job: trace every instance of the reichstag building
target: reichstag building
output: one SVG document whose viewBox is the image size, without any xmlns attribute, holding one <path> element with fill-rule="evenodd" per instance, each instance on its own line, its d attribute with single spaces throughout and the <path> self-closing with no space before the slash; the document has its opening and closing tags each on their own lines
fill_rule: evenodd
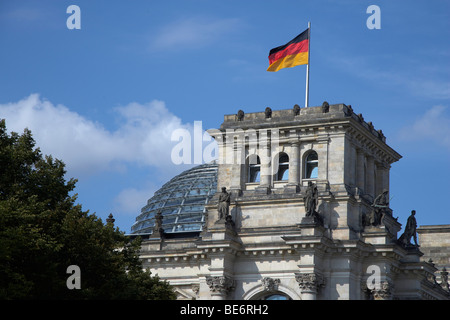
<svg viewBox="0 0 450 320">
<path fill-rule="evenodd" d="M 179 299 L 256 300 L 380 300 L 404 299 L 449 300 L 450 296 L 447 270 L 450 266 L 450 225 L 417 226 L 420 215 L 411 208 L 411 214 L 407 221 L 397 221 L 389 205 L 389 179 L 391 166 L 402 157 L 387 144 L 383 132 L 354 111 L 351 106 L 324 102 L 322 106 L 301 108 L 297 104 L 292 109 L 247 113 L 241 110 L 236 114 L 226 115 L 220 129 L 208 131 L 218 144 L 219 158 L 215 161 L 189 169 L 170 180 L 148 200 L 132 227 L 131 235 L 143 238 L 140 256 L 144 266 L 174 286 Z"/>
</svg>

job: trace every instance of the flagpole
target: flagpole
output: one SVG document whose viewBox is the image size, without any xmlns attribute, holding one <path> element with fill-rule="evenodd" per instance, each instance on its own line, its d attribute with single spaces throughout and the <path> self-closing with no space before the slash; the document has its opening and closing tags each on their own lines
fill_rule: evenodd
<svg viewBox="0 0 450 320">
<path fill-rule="evenodd" d="M 305 103 L 305 107 L 308 107 L 309 105 L 309 77 L 310 59 L 310 36 L 311 24 L 312 23 L 308 22 L 308 61 L 306 71 L 306 84 Z"/>
</svg>

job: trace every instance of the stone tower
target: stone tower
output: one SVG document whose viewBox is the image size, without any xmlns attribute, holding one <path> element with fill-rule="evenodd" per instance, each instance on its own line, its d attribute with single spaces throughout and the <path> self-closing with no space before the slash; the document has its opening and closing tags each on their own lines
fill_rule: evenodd
<svg viewBox="0 0 450 320">
<path fill-rule="evenodd" d="M 324 225 L 332 234 L 334 239 L 347 240 L 361 238 L 363 219 L 371 213 L 374 199 L 385 190 L 389 190 L 389 172 L 392 164 L 402 157 L 386 144 L 386 139 L 381 130 L 376 131 L 371 122 L 366 123 L 361 115 L 354 114 L 352 108 L 343 104 L 333 105 L 324 102 L 323 107 L 317 107 L 246 114 L 239 119 L 236 115 L 228 115 L 219 130 L 209 130 L 219 145 L 219 165 L 218 188 L 227 187 L 239 203 L 240 210 L 247 212 L 245 199 L 257 198 L 260 207 L 255 210 L 257 204 L 252 205 L 249 217 L 239 227 L 261 227 L 259 220 L 265 220 L 268 226 L 285 226 L 299 221 L 305 215 L 303 197 L 309 182 L 314 183 L 317 187 L 319 198 L 317 210 L 322 216 Z M 392 218 L 392 213 L 388 208 L 384 223 L 389 225 L 390 234 L 395 235 L 401 226 Z M 291 200 L 280 203 L 282 199 Z"/>
<path fill-rule="evenodd" d="M 391 165 L 402 157 L 386 144 L 386 137 L 360 114 L 355 114 L 350 106 L 343 104 L 330 105 L 325 101 L 322 106 L 302 108 L 296 105 L 292 109 L 260 112 L 246 114 L 241 110 L 235 115 L 226 115 L 220 128 L 208 131 L 218 143 L 219 154 L 218 165 L 217 192 L 205 207 L 206 223 L 196 238 L 182 237 L 167 239 L 152 237 L 144 242 L 141 258 L 152 271 L 176 286 L 180 298 L 249 300 L 254 299 L 446 299 L 449 295 L 433 282 L 434 265 L 419 260 L 422 254 L 416 246 L 399 245 L 397 234 L 402 225 L 393 217 L 389 204 L 389 176 Z"/>
</svg>

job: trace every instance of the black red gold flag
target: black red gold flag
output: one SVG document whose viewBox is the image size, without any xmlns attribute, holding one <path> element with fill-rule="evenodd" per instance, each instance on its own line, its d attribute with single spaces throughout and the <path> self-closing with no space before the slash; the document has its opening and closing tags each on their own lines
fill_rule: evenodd
<svg viewBox="0 0 450 320">
<path fill-rule="evenodd" d="M 269 66 L 267 70 L 268 71 L 276 72 L 277 71 L 284 68 L 288 68 L 304 64 L 308 64 L 309 44 L 309 28 L 286 44 L 275 48 L 271 49 L 269 55 Z"/>
</svg>

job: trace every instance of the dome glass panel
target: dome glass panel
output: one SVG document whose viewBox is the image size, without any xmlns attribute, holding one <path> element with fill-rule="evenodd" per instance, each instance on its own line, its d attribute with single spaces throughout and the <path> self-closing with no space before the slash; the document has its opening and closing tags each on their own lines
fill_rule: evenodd
<svg viewBox="0 0 450 320">
<path fill-rule="evenodd" d="M 205 206 L 217 191 L 217 171 L 218 167 L 216 161 L 211 163 L 200 165 L 185 171 L 173 178 L 154 193 L 153 197 L 148 200 L 146 205 L 141 209 L 141 213 L 137 218 L 131 229 L 131 234 L 152 234 L 155 223 L 155 216 L 160 210 L 162 217 L 162 227 L 165 233 L 170 234 L 192 232 L 200 232 L 204 226 L 205 220 Z"/>
</svg>

